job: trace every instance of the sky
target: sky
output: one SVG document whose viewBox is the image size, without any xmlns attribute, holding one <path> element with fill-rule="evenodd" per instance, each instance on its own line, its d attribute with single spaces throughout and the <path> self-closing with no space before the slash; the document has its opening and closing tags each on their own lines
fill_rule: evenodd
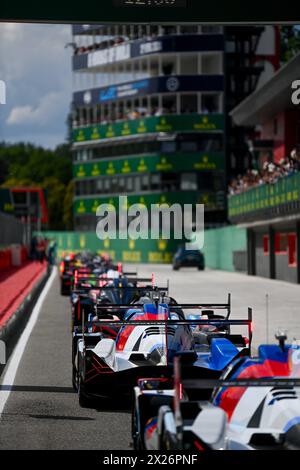
<svg viewBox="0 0 300 470">
<path fill-rule="evenodd" d="M 71 47 L 65 48 L 66 44 L 71 41 L 71 25 L 66 25 L 0 23 L 0 80 L 4 80 L 6 87 L 6 105 L 0 105 L 0 141 L 12 142 L 27 141 L 50 149 L 65 141 L 67 133 L 66 119 L 70 107 L 72 88 L 71 59 Z"/>
</svg>

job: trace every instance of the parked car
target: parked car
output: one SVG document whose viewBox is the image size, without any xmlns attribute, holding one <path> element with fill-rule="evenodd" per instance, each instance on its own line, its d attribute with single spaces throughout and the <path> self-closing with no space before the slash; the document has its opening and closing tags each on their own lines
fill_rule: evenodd
<svg viewBox="0 0 300 470">
<path fill-rule="evenodd" d="M 200 270 L 205 270 L 205 262 L 203 253 L 199 250 L 188 250 L 184 247 L 179 247 L 173 258 L 173 269 L 178 270 L 182 267 L 196 267 Z"/>
</svg>

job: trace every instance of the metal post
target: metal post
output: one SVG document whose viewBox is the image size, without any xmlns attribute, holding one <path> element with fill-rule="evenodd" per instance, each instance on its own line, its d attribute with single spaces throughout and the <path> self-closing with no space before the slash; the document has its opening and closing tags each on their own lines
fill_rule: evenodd
<svg viewBox="0 0 300 470">
<path fill-rule="evenodd" d="M 270 279 L 274 279 L 276 278 L 275 261 L 275 241 L 274 230 L 272 226 L 269 226 L 269 263 L 270 275 Z"/>
<path fill-rule="evenodd" d="M 256 273 L 255 258 L 255 233 L 252 229 L 248 229 L 247 232 L 247 264 L 248 274 L 251 275 L 255 275 Z"/>
<path fill-rule="evenodd" d="M 266 294 L 266 344 L 269 344 L 269 296 L 270 295 Z"/>
<path fill-rule="evenodd" d="M 300 284 L 300 221 L 297 221 L 296 226 L 296 251 L 297 275 L 297 283 Z"/>
</svg>

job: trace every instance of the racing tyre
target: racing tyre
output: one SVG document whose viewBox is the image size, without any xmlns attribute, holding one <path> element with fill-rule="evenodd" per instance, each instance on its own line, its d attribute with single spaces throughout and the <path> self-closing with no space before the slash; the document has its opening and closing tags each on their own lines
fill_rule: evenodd
<svg viewBox="0 0 300 470">
<path fill-rule="evenodd" d="M 76 391 L 78 391 L 78 378 L 76 369 L 73 365 L 72 372 L 72 381 L 73 389 Z"/>
<path fill-rule="evenodd" d="M 142 448 L 140 436 L 138 431 L 137 418 L 136 412 L 135 410 L 132 414 L 132 430 L 133 448 L 137 451 L 142 450 Z"/>
<path fill-rule="evenodd" d="M 78 387 L 78 393 L 79 403 L 80 407 L 85 408 L 91 408 L 91 400 L 86 396 L 84 392 L 84 388 L 81 382 L 79 382 Z"/>
</svg>

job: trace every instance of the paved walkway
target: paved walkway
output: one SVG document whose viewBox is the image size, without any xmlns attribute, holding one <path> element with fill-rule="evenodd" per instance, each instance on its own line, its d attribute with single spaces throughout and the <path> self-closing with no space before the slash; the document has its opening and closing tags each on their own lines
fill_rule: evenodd
<svg viewBox="0 0 300 470">
<path fill-rule="evenodd" d="M 16 267 L 0 272 L 0 327 L 4 325 L 21 304 L 41 276 L 42 276 L 46 269 L 46 265 L 35 261 L 28 261 L 21 267 Z"/>
</svg>

